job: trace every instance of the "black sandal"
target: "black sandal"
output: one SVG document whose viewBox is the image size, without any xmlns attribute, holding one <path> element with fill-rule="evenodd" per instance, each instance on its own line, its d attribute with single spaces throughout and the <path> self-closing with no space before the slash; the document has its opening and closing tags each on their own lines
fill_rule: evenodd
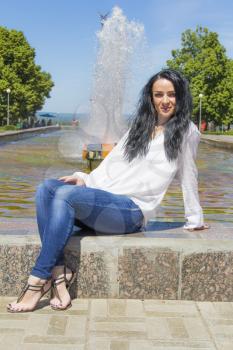
<svg viewBox="0 0 233 350">
<path fill-rule="evenodd" d="M 29 310 L 15 310 L 13 309 L 11 304 L 8 304 L 7 307 L 7 311 L 12 313 L 29 312 L 33 311 L 35 310 L 38 303 L 44 295 L 48 293 L 52 286 L 52 283 L 51 286 L 46 290 L 45 291 L 45 286 L 49 280 L 44 283 L 45 284 L 39 285 L 34 285 L 26 283 L 21 292 L 16 302 L 17 303 L 19 303 L 23 298 L 26 292 L 29 290 L 37 292 L 41 292 L 41 295 L 39 299 L 34 308 L 33 308 Z"/>
<path fill-rule="evenodd" d="M 76 276 L 76 274 L 74 271 L 70 270 L 72 275 L 70 279 L 68 280 L 66 276 L 67 275 L 66 266 L 64 266 L 64 272 L 63 276 L 57 278 L 52 281 L 52 287 L 51 298 L 55 295 L 59 300 L 61 303 L 62 305 L 62 301 L 59 295 L 59 293 L 57 287 L 60 284 L 65 282 L 65 284 L 68 292 Z M 71 300 L 70 303 L 65 307 L 60 307 L 52 305 L 51 306 L 52 309 L 58 311 L 62 311 L 67 309 L 71 307 L 72 305 Z"/>
</svg>

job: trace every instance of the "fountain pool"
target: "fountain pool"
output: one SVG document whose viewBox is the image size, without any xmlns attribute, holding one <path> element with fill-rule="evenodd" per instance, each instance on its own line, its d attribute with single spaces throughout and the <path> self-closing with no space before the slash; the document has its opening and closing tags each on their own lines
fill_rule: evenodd
<svg viewBox="0 0 233 350">
<path fill-rule="evenodd" d="M 0 147 L 0 218 L 10 220 L 14 218 L 31 219 L 35 218 L 35 212 L 34 199 L 36 186 L 45 179 L 70 174 L 79 169 L 85 171 L 83 163 L 77 159 L 71 161 L 64 152 L 60 153 L 61 145 L 67 139 L 74 137 L 74 130 L 70 129 L 62 130 L 48 134 L 33 137 L 29 139 L 7 144 Z M 203 208 L 206 221 L 229 222 L 233 223 L 233 193 L 232 180 L 233 154 L 227 150 L 219 149 L 203 143 L 199 147 L 197 163 L 199 172 L 199 191 L 201 204 Z M 177 180 L 174 180 L 169 189 L 162 203 L 156 219 L 160 221 L 184 221 L 184 216 L 182 194 Z"/>
</svg>

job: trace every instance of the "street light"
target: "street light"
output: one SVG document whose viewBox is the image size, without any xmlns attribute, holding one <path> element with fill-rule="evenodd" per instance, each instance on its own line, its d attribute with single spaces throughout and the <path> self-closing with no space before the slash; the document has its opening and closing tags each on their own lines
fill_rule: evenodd
<svg viewBox="0 0 233 350">
<path fill-rule="evenodd" d="M 7 95 L 7 125 L 9 125 L 10 113 L 10 95 L 11 91 L 8 87 L 8 89 L 6 89 Z"/>
<path fill-rule="evenodd" d="M 202 117 L 202 101 L 203 95 L 201 92 L 199 95 L 200 102 L 199 103 L 199 131 L 201 131 L 201 123 L 202 119 L 201 121 Z"/>
</svg>

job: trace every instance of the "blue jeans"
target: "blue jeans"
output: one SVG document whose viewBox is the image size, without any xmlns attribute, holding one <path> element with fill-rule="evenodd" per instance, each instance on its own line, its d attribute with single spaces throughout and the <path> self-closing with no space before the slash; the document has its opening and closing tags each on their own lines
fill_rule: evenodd
<svg viewBox="0 0 233 350">
<path fill-rule="evenodd" d="M 40 253 L 32 270 L 31 274 L 43 279 L 48 279 L 51 275 L 52 268 L 56 265 L 63 265 L 63 251 L 65 246 L 73 231 L 75 220 L 84 225 L 99 232 L 112 234 L 116 233 L 120 234 L 140 231 L 143 221 L 143 215 L 140 209 L 131 199 L 124 195 L 117 195 L 103 190 L 90 188 L 85 186 L 81 186 L 66 184 L 62 181 L 55 179 L 48 179 L 38 186 L 36 197 L 37 220 L 40 237 L 42 245 Z"/>
</svg>

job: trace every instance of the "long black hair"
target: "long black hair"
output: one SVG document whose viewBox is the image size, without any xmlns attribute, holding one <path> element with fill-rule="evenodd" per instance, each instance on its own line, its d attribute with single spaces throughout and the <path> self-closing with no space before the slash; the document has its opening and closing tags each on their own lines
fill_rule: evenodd
<svg viewBox="0 0 233 350">
<path fill-rule="evenodd" d="M 124 144 L 124 156 L 129 162 L 138 156 L 142 157 L 148 153 L 150 144 L 155 128 L 158 123 L 158 117 L 157 112 L 153 104 L 152 87 L 155 81 L 162 78 L 171 81 L 175 89 L 176 101 L 175 113 L 167 122 L 165 125 L 164 136 L 164 145 L 166 157 L 170 161 L 177 159 L 181 148 L 183 137 L 189 126 L 192 112 L 192 99 L 188 82 L 178 71 L 170 69 L 164 69 L 150 78 L 149 80 L 142 90 L 137 109 L 131 126 L 129 130 L 128 136 Z"/>
</svg>

